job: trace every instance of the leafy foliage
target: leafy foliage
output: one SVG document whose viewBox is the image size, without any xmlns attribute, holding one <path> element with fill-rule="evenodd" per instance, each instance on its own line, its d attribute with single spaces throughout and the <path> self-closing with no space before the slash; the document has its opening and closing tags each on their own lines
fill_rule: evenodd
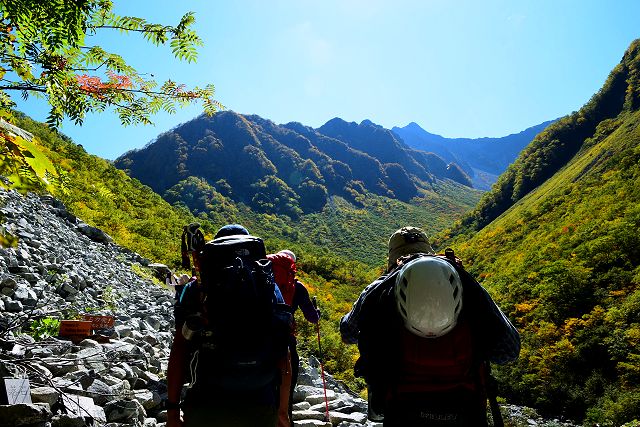
<svg viewBox="0 0 640 427">
<path fill-rule="evenodd" d="M 25 99 L 34 96 L 45 99 L 50 107 L 47 123 L 51 126 L 58 126 L 65 117 L 81 125 L 87 112 L 101 112 L 109 108 L 114 108 L 122 124 L 151 123 L 151 116 L 160 111 L 175 113 L 176 107 L 201 102 L 207 114 L 212 114 L 223 106 L 213 98 L 214 85 L 189 89 L 185 85 L 169 80 L 161 84 L 139 73 L 118 54 L 106 51 L 100 46 L 87 44 L 88 38 L 103 30 L 116 30 L 122 33 L 138 33 L 155 46 L 169 43 L 175 57 L 192 63 L 197 57 L 196 47 L 202 45 L 202 41 L 192 29 L 195 19 L 192 13 L 185 14 L 176 26 L 159 25 L 138 17 L 118 16 L 112 12 L 113 6 L 111 0 L 62 1 L 2 0 L 0 4 L 0 117 L 12 122 L 11 108 L 15 106 L 12 96 L 19 94 Z M 33 165 L 33 154 L 19 135 L 14 135 L 4 120 L 0 131 L 0 176 L 10 176 L 7 185 L 21 191 L 44 190 L 52 182 L 63 185 L 65 177 L 50 171 L 43 177 Z M 11 242 L 0 237 L 0 246 Z"/>
<path fill-rule="evenodd" d="M 523 350 L 517 363 L 499 369 L 503 389 L 509 399 L 531 405 L 550 413 L 562 413 L 576 419 L 584 419 L 588 425 L 620 425 L 640 417 L 638 398 L 640 394 L 640 247 L 640 190 L 637 184 L 640 178 L 640 112 L 609 105 L 612 96 L 605 94 L 615 84 L 618 66 L 603 90 L 580 112 L 555 124 L 536 139 L 511 173 L 523 178 L 513 181 L 513 195 L 534 175 L 537 181 L 550 172 L 543 167 L 536 171 L 521 170 L 530 158 L 551 163 L 558 171 L 522 197 L 499 217 L 476 233 L 459 234 L 451 241 L 445 232 L 441 244 L 452 244 L 522 332 Z M 580 118 L 588 113 L 596 117 L 608 117 L 590 127 L 587 139 Z M 557 162 L 567 153 L 556 153 L 567 149 L 576 151 L 563 165 Z M 621 113 L 615 116 L 595 112 L 617 110 Z M 558 142 L 547 146 L 541 143 L 549 140 L 551 134 Z M 637 52 L 638 41 L 633 43 L 631 51 Z M 624 61 L 638 62 L 627 54 Z M 505 184 L 512 174 L 500 179 Z M 568 148 L 569 140 L 575 148 Z"/>
<path fill-rule="evenodd" d="M 35 320 L 30 324 L 26 333 L 38 341 L 54 336 L 58 335 L 60 324 L 60 320 L 55 318 L 49 317 L 45 317 L 43 318 L 39 318 Z"/>
<path fill-rule="evenodd" d="M 112 12 L 113 6 L 111 0 L 93 0 L 78 2 L 52 1 L 5 0 L 0 3 L 0 80 L 0 108 L 5 109 L 14 106 L 9 93 L 18 92 L 25 98 L 32 95 L 45 98 L 51 107 L 47 121 L 51 125 L 58 125 L 65 116 L 80 124 L 88 111 L 103 111 L 109 107 L 114 107 L 123 124 L 151 123 L 150 116 L 161 110 L 172 113 L 176 106 L 201 101 L 207 114 L 211 114 L 222 107 L 213 97 L 213 85 L 191 89 L 170 80 L 161 84 L 140 74 L 119 55 L 88 44 L 88 37 L 105 30 L 117 30 L 123 33 L 138 33 L 155 46 L 169 43 L 175 57 L 190 62 L 195 61 L 197 56 L 196 47 L 203 44 L 192 28 L 195 21 L 193 13 L 186 13 L 175 26 L 155 24 L 139 17 L 119 16 Z"/>
</svg>

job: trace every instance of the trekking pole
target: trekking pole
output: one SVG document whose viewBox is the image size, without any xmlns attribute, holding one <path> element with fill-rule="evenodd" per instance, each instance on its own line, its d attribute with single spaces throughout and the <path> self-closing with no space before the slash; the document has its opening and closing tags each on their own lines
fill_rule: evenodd
<svg viewBox="0 0 640 427">
<path fill-rule="evenodd" d="M 319 350 L 319 362 L 321 370 L 321 376 L 323 384 L 325 405 L 325 422 L 330 422 L 329 410 L 326 384 L 324 371 L 323 364 L 323 356 L 321 344 L 320 333 L 320 324 L 318 318 L 318 322 L 316 325 L 318 346 Z M 317 300 L 315 295 L 312 300 L 314 308 L 317 310 Z"/>
<path fill-rule="evenodd" d="M 491 373 L 491 367 L 488 361 L 486 364 L 487 386 L 487 395 L 489 402 L 494 427 L 504 427 L 504 422 L 501 414 L 499 405 L 497 401 L 497 382 L 495 378 Z"/>
</svg>

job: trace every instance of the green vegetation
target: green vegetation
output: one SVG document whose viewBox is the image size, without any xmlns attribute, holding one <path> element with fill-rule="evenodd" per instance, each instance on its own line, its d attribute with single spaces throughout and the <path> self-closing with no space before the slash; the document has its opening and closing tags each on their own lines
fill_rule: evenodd
<svg viewBox="0 0 640 427">
<path fill-rule="evenodd" d="M 640 115 L 636 102 L 640 87 L 633 78 L 640 63 L 640 42 L 634 42 L 620 65 L 613 72 L 602 91 L 579 112 L 554 124 L 537 138 L 500 182 L 514 192 L 494 191 L 485 198 L 473 217 L 478 227 L 493 216 L 476 216 L 492 200 L 511 200 L 511 208 L 474 234 L 465 229 L 451 240 L 445 232 L 439 245 L 452 245 L 474 274 L 479 277 L 522 333 L 523 349 L 517 362 L 498 369 L 502 392 L 510 401 L 521 402 L 547 413 L 561 413 L 590 425 L 615 426 L 640 418 L 640 233 Z M 627 85 L 617 97 L 618 107 L 614 109 L 609 91 L 619 84 L 619 73 L 625 73 Z M 582 125 L 597 118 L 604 119 L 589 125 L 588 136 Z M 556 143 L 544 146 L 551 136 Z M 571 142 L 573 148 L 557 141 Z M 570 160 L 562 161 L 571 153 Z"/>
<path fill-rule="evenodd" d="M 179 238 L 182 226 L 194 220 L 193 216 L 184 210 L 175 209 L 148 188 L 115 168 L 107 161 L 86 153 L 82 147 L 72 142 L 65 136 L 19 113 L 15 113 L 16 124 L 23 129 L 35 135 L 36 139 L 31 149 L 39 156 L 47 157 L 55 167 L 56 178 L 49 189 L 50 193 L 64 202 L 69 211 L 91 225 L 98 227 L 113 237 L 116 242 L 151 259 L 177 266 L 180 259 Z"/>
<path fill-rule="evenodd" d="M 175 26 L 156 24 L 139 17 L 114 15 L 112 0 L 93 0 L 78 2 L 45 2 L 21 0 L 2 0 L 0 4 L 0 77 L 2 81 L 0 88 L 0 110 L 15 106 L 10 94 L 43 97 L 51 106 L 47 122 L 51 125 L 59 125 L 65 116 L 80 124 L 88 111 L 102 111 L 110 107 L 115 109 L 123 124 L 140 123 L 151 123 L 150 116 L 161 110 L 173 114 L 177 105 L 186 105 L 200 100 L 210 115 L 221 106 L 213 98 L 213 87 L 187 89 L 170 80 L 159 86 L 149 73 L 139 73 L 119 55 L 87 42 L 87 36 L 103 31 L 117 31 L 122 34 L 139 33 L 150 43 L 157 46 L 169 44 L 175 58 L 191 62 L 197 59 L 196 47 L 204 44 L 191 27 L 196 22 L 193 13 L 186 13 Z"/>
<path fill-rule="evenodd" d="M 30 324 L 25 332 L 32 337 L 37 341 L 39 341 L 56 335 L 57 337 L 60 325 L 60 320 L 55 318 L 49 317 L 43 317 L 35 320 Z"/>
<path fill-rule="evenodd" d="M 159 86 L 151 73 L 139 73 L 118 54 L 106 51 L 99 45 L 85 42 L 87 37 L 102 31 L 117 31 L 122 34 L 136 33 L 155 46 L 169 44 L 175 57 L 190 62 L 195 61 L 197 56 L 196 47 L 204 44 L 191 27 L 196 22 L 193 13 L 186 13 L 176 26 L 155 24 L 139 17 L 119 16 L 113 13 L 112 0 L 91 0 L 79 2 L 52 1 L 2 0 L 0 6 L 0 174 L 11 180 L 1 185 L 24 191 L 49 189 L 50 179 L 58 179 L 50 165 L 43 165 L 37 149 L 21 135 L 16 136 L 7 122 L 14 123 L 11 108 L 16 107 L 12 97 L 19 96 L 26 98 L 33 96 L 46 100 L 50 107 L 47 123 L 54 128 L 66 117 L 80 125 L 88 112 L 102 112 L 110 108 L 114 109 L 123 124 L 151 123 L 151 116 L 160 111 L 175 113 L 176 107 L 202 102 L 205 112 L 210 115 L 223 106 L 213 98 L 214 85 L 190 89 L 171 80 Z M 0 235 L 0 246 L 10 245 L 12 240 Z M 48 173 L 43 177 L 43 168 Z"/>
</svg>

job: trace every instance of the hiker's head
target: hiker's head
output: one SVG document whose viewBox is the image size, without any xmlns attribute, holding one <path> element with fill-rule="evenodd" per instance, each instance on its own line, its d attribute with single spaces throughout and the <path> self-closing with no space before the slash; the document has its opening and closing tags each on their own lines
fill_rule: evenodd
<svg viewBox="0 0 640 427">
<path fill-rule="evenodd" d="M 241 225 L 237 224 L 229 224 L 220 228 L 215 235 L 214 238 L 224 237 L 228 236 L 237 235 L 250 235 L 247 229 Z"/>
<path fill-rule="evenodd" d="M 388 270 L 391 270 L 395 266 L 398 259 L 403 256 L 416 253 L 422 253 L 433 254 L 433 250 L 425 233 L 420 228 L 408 226 L 410 227 L 403 227 L 392 234 L 389 240 L 388 247 Z"/>
<path fill-rule="evenodd" d="M 190 279 L 191 281 L 191 276 L 190 276 L 186 274 L 183 274 L 178 278 L 177 283 L 179 285 L 184 285 L 189 282 Z"/>
<path fill-rule="evenodd" d="M 290 250 L 287 249 L 279 251 L 279 253 L 287 256 L 292 259 L 293 262 L 296 262 L 296 255 Z"/>
<path fill-rule="evenodd" d="M 428 338 L 434 338 L 442 336 L 455 327 L 460 312 L 462 308 L 462 282 L 455 268 L 446 261 L 437 257 L 429 257 L 425 256 L 414 259 L 403 266 L 396 279 L 395 294 L 398 311 L 404 322 L 406 328 L 416 335 Z"/>
</svg>

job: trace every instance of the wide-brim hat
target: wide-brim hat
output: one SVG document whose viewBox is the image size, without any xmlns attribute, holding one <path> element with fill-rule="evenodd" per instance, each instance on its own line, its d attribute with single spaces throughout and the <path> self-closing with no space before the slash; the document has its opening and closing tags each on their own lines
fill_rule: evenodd
<svg viewBox="0 0 640 427">
<path fill-rule="evenodd" d="M 410 227 L 403 227 L 392 234 L 389 240 L 388 247 L 388 269 L 392 268 L 396 265 L 396 261 L 403 256 L 416 253 L 425 253 L 432 254 L 433 250 L 430 244 L 429 244 L 427 236 L 420 228 L 408 226 Z"/>
</svg>

